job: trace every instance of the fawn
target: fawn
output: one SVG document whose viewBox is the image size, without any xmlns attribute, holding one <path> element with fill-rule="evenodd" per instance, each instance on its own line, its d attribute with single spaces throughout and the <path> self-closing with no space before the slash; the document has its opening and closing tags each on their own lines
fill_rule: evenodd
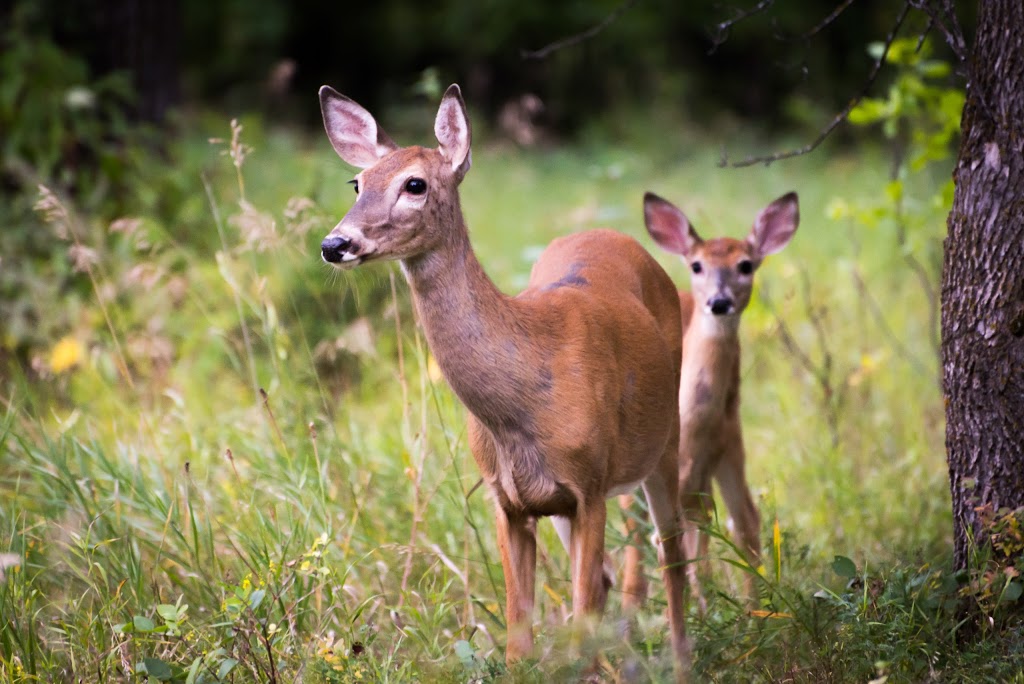
<svg viewBox="0 0 1024 684">
<path fill-rule="evenodd" d="M 721 237 L 704 241 L 678 207 L 650 192 L 644 196 L 644 214 L 647 231 L 660 247 L 685 259 L 691 273 L 691 292 L 679 291 L 684 337 L 679 401 L 680 423 L 679 463 L 680 489 L 685 520 L 683 542 L 690 584 L 703 612 L 706 608 L 697 577 L 697 563 L 706 575 L 708 538 L 698 527 L 708 522 L 713 505 L 711 478 L 717 481 L 734 527 L 737 544 L 754 570 L 760 565 L 760 517 L 745 478 L 745 456 L 739 412 L 740 368 L 739 320 L 750 299 L 754 275 L 764 258 L 783 249 L 794 235 L 800 219 L 796 193 L 785 194 L 760 211 L 745 241 Z M 636 541 L 636 521 L 626 520 L 634 543 L 627 547 L 623 591 L 627 608 L 643 599 L 646 592 Z M 758 597 L 753 572 L 746 572 L 744 582 L 748 597 L 753 601 Z M 629 498 L 621 499 L 622 506 L 628 506 Z"/>
<path fill-rule="evenodd" d="M 362 170 L 355 177 L 357 201 L 321 244 L 323 260 L 345 269 L 379 260 L 398 260 L 408 282 L 428 344 L 446 380 L 469 411 L 468 429 L 470 448 L 494 501 L 498 542 L 505 579 L 508 628 L 506 659 L 511 662 L 531 654 L 535 582 L 537 517 L 552 516 L 570 554 L 574 623 L 602 613 L 609 588 L 603 564 L 607 498 L 643 485 L 663 547 L 671 637 L 680 682 L 688 676 L 689 648 L 684 626 L 685 571 L 680 543 L 681 509 L 678 488 L 678 390 L 682 331 L 677 294 L 669 276 L 636 240 L 611 230 L 588 231 L 553 240 L 533 266 L 528 287 L 516 297 L 505 296 L 487 276 L 472 250 L 457 189 L 470 167 L 470 125 L 458 85 L 451 85 L 443 96 L 435 121 L 436 149 L 396 146 L 364 108 L 325 85 L 319 93 L 327 136 L 342 160 Z"/>
</svg>

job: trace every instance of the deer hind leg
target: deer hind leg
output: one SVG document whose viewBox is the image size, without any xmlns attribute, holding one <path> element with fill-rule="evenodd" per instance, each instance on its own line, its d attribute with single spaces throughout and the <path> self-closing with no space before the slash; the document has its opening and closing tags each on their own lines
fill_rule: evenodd
<svg viewBox="0 0 1024 684">
<path fill-rule="evenodd" d="M 724 503 L 733 522 L 734 534 L 738 547 L 743 553 L 751 569 L 745 573 L 744 584 L 747 596 L 754 603 L 758 598 L 756 577 L 754 575 L 760 564 L 761 553 L 760 530 L 760 516 L 746 481 L 744 470 L 744 457 L 742 445 L 725 456 L 716 471 L 715 478 L 719 485 Z"/>
<path fill-rule="evenodd" d="M 496 513 L 497 538 L 506 586 L 506 614 L 508 625 L 506 659 L 509 664 L 529 656 L 533 645 L 532 618 L 534 603 L 536 560 L 535 518 L 526 516 L 510 515 L 498 506 Z"/>
<path fill-rule="evenodd" d="M 642 521 L 646 518 L 646 514 L 634 505 L 635 497 L 631 494 L 623 494 L 617 498 L 625 519 L 626 535 L 626 545 L 624 556 L 622 595 L 622 605 L 625 613 L 636 612 L 647 598 L 648 588 L 647 579 L 643 571 L 642 561 L 645 542 Z"/>
<path fill-rule="evenodd" d="M 678 488 L 678 459 L 677 444 L 674 439 L 654 473 L 642 484 L 648 501 L 649 509 L 660 541 L 672 642 L 677 664 L 676 676 L 679 683 L 687 681 L 690 667 L 691 651 L 685 628 L 687 569 L 681 538 L 682 532 Z"/>
</svg>

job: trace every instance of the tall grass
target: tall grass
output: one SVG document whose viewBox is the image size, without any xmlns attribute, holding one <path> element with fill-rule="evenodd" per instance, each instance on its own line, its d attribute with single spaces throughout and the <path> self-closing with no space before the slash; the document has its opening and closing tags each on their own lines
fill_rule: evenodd
<svg viewBox="0 0 1024 684">
<path fill-rule="evenodd" d="M 489 507 L 466 444 L 464 412 L 441 379 L 416 326 L 406 287 L 395 268 L 383 264 L 340 276 L 319 262 L 317 243 L 350 204 L 349 172 L 319 137 L 205 120 L 212 133 L 182 140 L 172 170 L 153 168 L 139 180 L 140 214 L 114 231 L 52 195 L 90 243 L 93 292 L 63 349 L 39 350 L 34 372 L 11 370 L 3 386 L 0 438 L 0 554 L 10 554 L 0 586 L 0 681 L 125 681 L 146 673 L 152 681 L 538 681 L 576 677 L 576 664 L 565 656 L 563 624 L 571 609 L 568 562 L 550 527 L 542 523 L 538 581 L 539 661 L 504 670 L 504 590 Z M 826 217 L 832 199 L 868 204 L 879 194 L 882 151 L 833 149 L 768 169 L 722 170 L 707 137 L 667 124 L 657 135 L 628 125 L 575 146 L 522 150 L 484 139 L 461 192 L 472 239 L 487 270 L 506 292 L 522 288 L 538 250 L 556 235 L 608 224 L 640 238 L 681 283 L 686 272 L 644 237 L 639 198 L 649 188 L 682 205 L 703 234 L 744 234 L 760 206 L 791 188 L 800 192 L 803 223 L 790 249 L 766 262 L 743 326 L 743 410 L 751 480 L 765 520 L 766 559 L 761 608 L 751 613 L 735 601 L 741 569 L 717 570 L 708 614 L 692 616 L 698 672 L 712 680 L 856 681 L 888 674 L 920 678 L 913 652 L 947 643 L 956 630 L 919 616 L 904 598 L 856 602 L 848 592 L 877 583 L 881 567 L 903 586 L 941 582 L 951 526 L 943 453 L 942 408 L 928 294 L 898 254 L 898 227 L 882 220 L 874 228 Z M 591 647 L 615 671 L 657 681 L 670 672 L 659 582 L 631 640 L 616 635 L 614 595 L 606 630 Z M 919 242 L 934 284 L 944 208 L 924 208 L 932 216 Z M 940 634 L 880 655 L 870 647 L 933 623 Z M 865 625 L 881 614 L 904 618 L 880 637 Z M 621 513 L 610 512 L 609 547 L 623 545 Z M 716 526 L 713 554 L 735 559 L 729 538 Z M 836 555 L 852 559 L 853 577 L 836 574 Z M 947 663 L 949 653 L 934 653 L 929 663 Z M 649 571 L 656 576 L 654 551 L 647 549 Z"/>
</svg>

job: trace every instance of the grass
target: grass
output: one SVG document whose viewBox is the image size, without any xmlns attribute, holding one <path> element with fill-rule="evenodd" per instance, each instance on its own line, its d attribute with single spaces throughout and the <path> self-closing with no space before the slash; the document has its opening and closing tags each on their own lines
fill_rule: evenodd
<svg viewBox="0 0 1024 684">
<path fill-rule="evenodd" d="M 262 128 L 255 119 L 232 131 L 221 120 L 201 118 L 173 151 L 171 168 L 152 163 L 139 174 L 137 223 L 116 232 L 57 195 L 72 235 L 96 253 L 64 305 L 78 312 L 62 348 L 36 349 L 35 371 L 4 370 L 0 430 L 0 554 L 9 554 L 0 588 L 0 680 L 7 681 L 291 681 L 561 681 L 579 674 L 567 652 L 568 562 L 549 525 L 542 525 L 536 619 L 541 658 L 508 671 L 503 667 L 503 586 L 489 507 L 466 444 L 464 412 L 440 378 L 414 322 L 407 289 L 397 268 L 380 265 L 340 276 L 318 261 L 318 242 L 351 203 L 350 174 L 321 136 Z M 691 615 L 698 676 L 713 681 L 891 681 L 1024 680 L 1013 658 L 1024 642 L 1011 620 L 967 640 L 958 616 L 961 584 L 947 570 L 952 525 L 943 448 L 943 410 L 929 316 L 934 303 L 907 264 L 905 253 L 916 255 L 934 287 L 945 214 L 924 202 L 941 180 L 924 177 L 906 201 L 925 226 L 901 249 L 900 225 L 878 210 L 873 220 L 835 207 L 883 207 L 886 160 L 881 150 L 833 148 L 766 169 L 718 169 L 719 140 L 742 146 L 771 145 L 734 130 L 694 131 L 668 118 L 649 126 L 623 119 L 571 146 L 521 151 L 482 136 L 461 194 L 473 241 L 486 270 L 506 292 L 522 288 L 537 252 L 556 235 L 608 224 L 639 237 L 681 283 L 685 271 L 643 235 L 640 198 L 648 188 L 683 206 L 702 234 L 744 234 L 759 208 L 790 189 L 800 192 L 802 223 L 790 248 L 767 261 L 743 325 L 743 413 L 751 481 L 763 515 L 766 555 L 761 608 L 751 615 L 735 602 L 741 569 L 716 569 L 707 616 Z M 614 595 L 600 640 L 582 647 L 641 680 L 661 681 L 670 671 L 659 581 L 632 640 L 615 635 L 618 599 Z M 608 543 L 617 559 L 623 542 L 620 512 L 611 508 Z M 735 559 L 729 540 L 719 533 L 713 554 Z"/>
</svg>

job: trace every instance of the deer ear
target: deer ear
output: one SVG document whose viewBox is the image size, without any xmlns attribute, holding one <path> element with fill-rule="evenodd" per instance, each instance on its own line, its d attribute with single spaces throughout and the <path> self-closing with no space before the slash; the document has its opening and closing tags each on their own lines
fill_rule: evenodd
<svg viewBox="0 0 1024 684">
<path fill-rule="evenodd" d="M 645 222 L 648 232 L 658 245 L 669 252 L 683 256 L 688 256 L 702 241 L 684 214 L 673 204 L 652 193 L 648 192 L 644 197 L 644 214 Z"/>
<path fill-rule="evenodd" d="M 758 260 L 768 255 L 773 254 L 783 249 L 794 235 L 799 223 L 799 215 L 798 198 L 796 192 L 790 192 L 774 201 L 759 213 L 747 238 Z"/>
<path fill-rule="evenodd" d="M 320 88 L 319 95 L 325 128 L 332 145 L 340 157 L 349 164 L 358 168 L 366 168 L 372 166 L 381 158 L 398 147 L 391 139 L 377 124 L 371 114 L 357 103 L 325 85 Z"/>
<path fill-rule="evenodd" d="M 458 85 L 452 83 L 444 94 L 435 121 L 434 131 L 439 144 L 439 151 L 448 162 L 452 170 L 461 181 L 471 166 L 471 129 L 464 102 Z"/>
</svg>

